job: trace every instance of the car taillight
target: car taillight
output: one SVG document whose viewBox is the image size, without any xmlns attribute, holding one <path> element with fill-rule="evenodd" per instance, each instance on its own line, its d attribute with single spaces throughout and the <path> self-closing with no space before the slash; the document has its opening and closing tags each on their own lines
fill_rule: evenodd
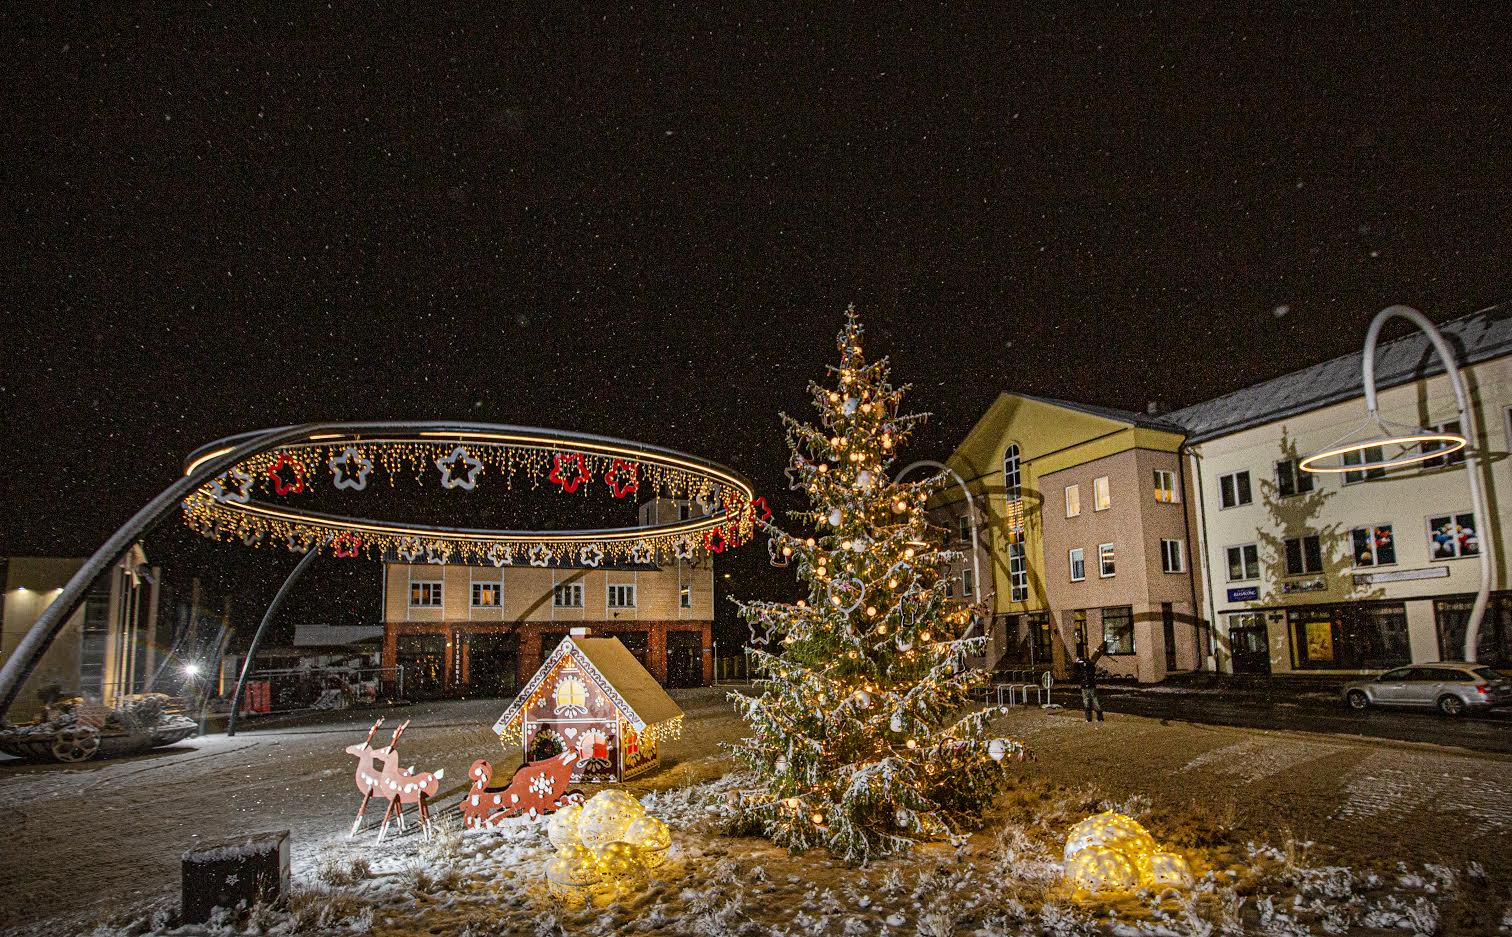
<svg viewBox="0 0 1512 937">
<path fill-rule="evenodd" d="M 1486 695 L 1489 691 L 1489 687 L 1483 684 L 1481 685 L 1476 685 L 1476 691 L 1482 695 Z"/>
</svg>

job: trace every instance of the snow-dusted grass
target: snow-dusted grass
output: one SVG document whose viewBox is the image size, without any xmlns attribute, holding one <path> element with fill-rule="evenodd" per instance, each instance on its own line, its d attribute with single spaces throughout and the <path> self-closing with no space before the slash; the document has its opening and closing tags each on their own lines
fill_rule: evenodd
<svg viewBox="0 0 1512 937">
<path fill-rule="evenodd" d="M 586 934 L 639 933 L 704 935 L 829 934 L 1121 935 L 1494 933 L 1509 930 L 1506 910 L 1484 905 L 1467 916 L 1466 900 L 1492 904 L 1476 888 L 1484 872 L 1403 863 L 1386 875 L 1311 862 L 1306 842 L 1254 843 L 1235 836 L 1223 817 L 1163 808 L 1140 796 L 1110 803 L 1093 788 L 1066 789 L 1043 780 L 1025 780 L 999 799 L 983 828 L 958 846 L 932 845 L 911 856 L 856 869 L 818 852 L 792 857 L 759 839 L 725 837 L 720 831 L 742 777 L 730 774 L 646 794 L 643 803 L 674 830 L 670 859 L 641 894 L 568 910 L 547 893 L 541 875 L 552 852 L 542 827 L 521 825 L 488 832 L 465 831 L 444 823 L 428 844 L 412 834 L 380 849 L 361 842 L 333 846 L 301 874 L 287 910 L 257 909 L 241 917 L 225 915 L 209 926 L 168 929 L 166 917 L 147 915 L 98 932 L 102 934 L 416 934 Z M 1060 883 L 1064 830 L 1089 813 L 1112 808 L 1140 818 L 1160 842 L 1186 854 L 1199 881 L 1192 892 L 1143 892 L 1107 901 L 1076 901 Z"/>
</svg>

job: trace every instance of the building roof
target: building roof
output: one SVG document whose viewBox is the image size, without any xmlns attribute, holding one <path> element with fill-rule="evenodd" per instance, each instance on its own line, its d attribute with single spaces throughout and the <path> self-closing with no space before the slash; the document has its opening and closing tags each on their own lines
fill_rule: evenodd
<svg viewBox="0 0 1512 937">
<path fill-rule="evenodd" d="M 590 638 L 566 637 L 546 659 L 494 725 L 494 731 L 501 735 L 508 733 L 523 713 L 526 704 L 564 655 L 572 655 L 577 664 L 615 704 L 640 733 L 648 726 L 682 717 L 682 711 L 655 679 L 616 637 Z"/>
<path fill-rule="evenodd" d="M 1163 419 L 1182 427 L 1191 443 L 1215 438 L 1354 398 L 1362 397 L 1362 350 L 1303 369 L 1164 415 Z M 1512 303 L 1505 303 L 1440 324 L 1439 328 L 1463 365 L 1512 354 Z M 1376 384 L 1381 390 L 1443 373 L 1443 366 L 1425 334 L 1416 330 L 1407 336 L 1377 346 Z"/>
<path fill-rule="evenodd" d="M 1186 432 L 1182 426 L 1170 422 L 1167 418 L 1138 412 L 1012 391 L 1006 392 L 1027 399 L 1050 405 L 1066 408 L 1104 418 L 1137 426 L 1180 434 Z"/>
</svg>

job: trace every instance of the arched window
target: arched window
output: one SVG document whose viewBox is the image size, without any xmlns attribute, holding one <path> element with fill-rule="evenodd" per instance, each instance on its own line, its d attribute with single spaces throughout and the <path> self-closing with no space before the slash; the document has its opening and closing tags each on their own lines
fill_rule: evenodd
<svg viewBox="0 0 1512 937">
<path fill-rule="evenodd" d="M 583 683 L 578 679 L 569 677 L 559 681 L 555 688 L 555 710 L 558 714 L 575 709 L 586 711 L 586 689 Z"/>
<path fill-rule="evenodd" d="M 1011 501 L 1019 500 L 1021 496 L 1020 450 L 1018 444 L 1014 443 L 1006 447 L 1003 459 L 1004 485 L 1007 499 Z"/>
</svg>

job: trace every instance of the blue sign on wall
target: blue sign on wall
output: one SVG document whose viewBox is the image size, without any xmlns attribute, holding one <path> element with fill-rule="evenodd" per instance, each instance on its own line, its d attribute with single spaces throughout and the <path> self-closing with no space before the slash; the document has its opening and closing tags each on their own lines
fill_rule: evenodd
<svg viewBox="0 0 1512 937">
<path fill-rule="evenodd" d="M 1227 591 L 1228 600 L 1232 602 L 1249 601 L 1259 600 L 1259 586 L 1251 586 L 1249 587 L 1229 588 Z"/>
</svg>

